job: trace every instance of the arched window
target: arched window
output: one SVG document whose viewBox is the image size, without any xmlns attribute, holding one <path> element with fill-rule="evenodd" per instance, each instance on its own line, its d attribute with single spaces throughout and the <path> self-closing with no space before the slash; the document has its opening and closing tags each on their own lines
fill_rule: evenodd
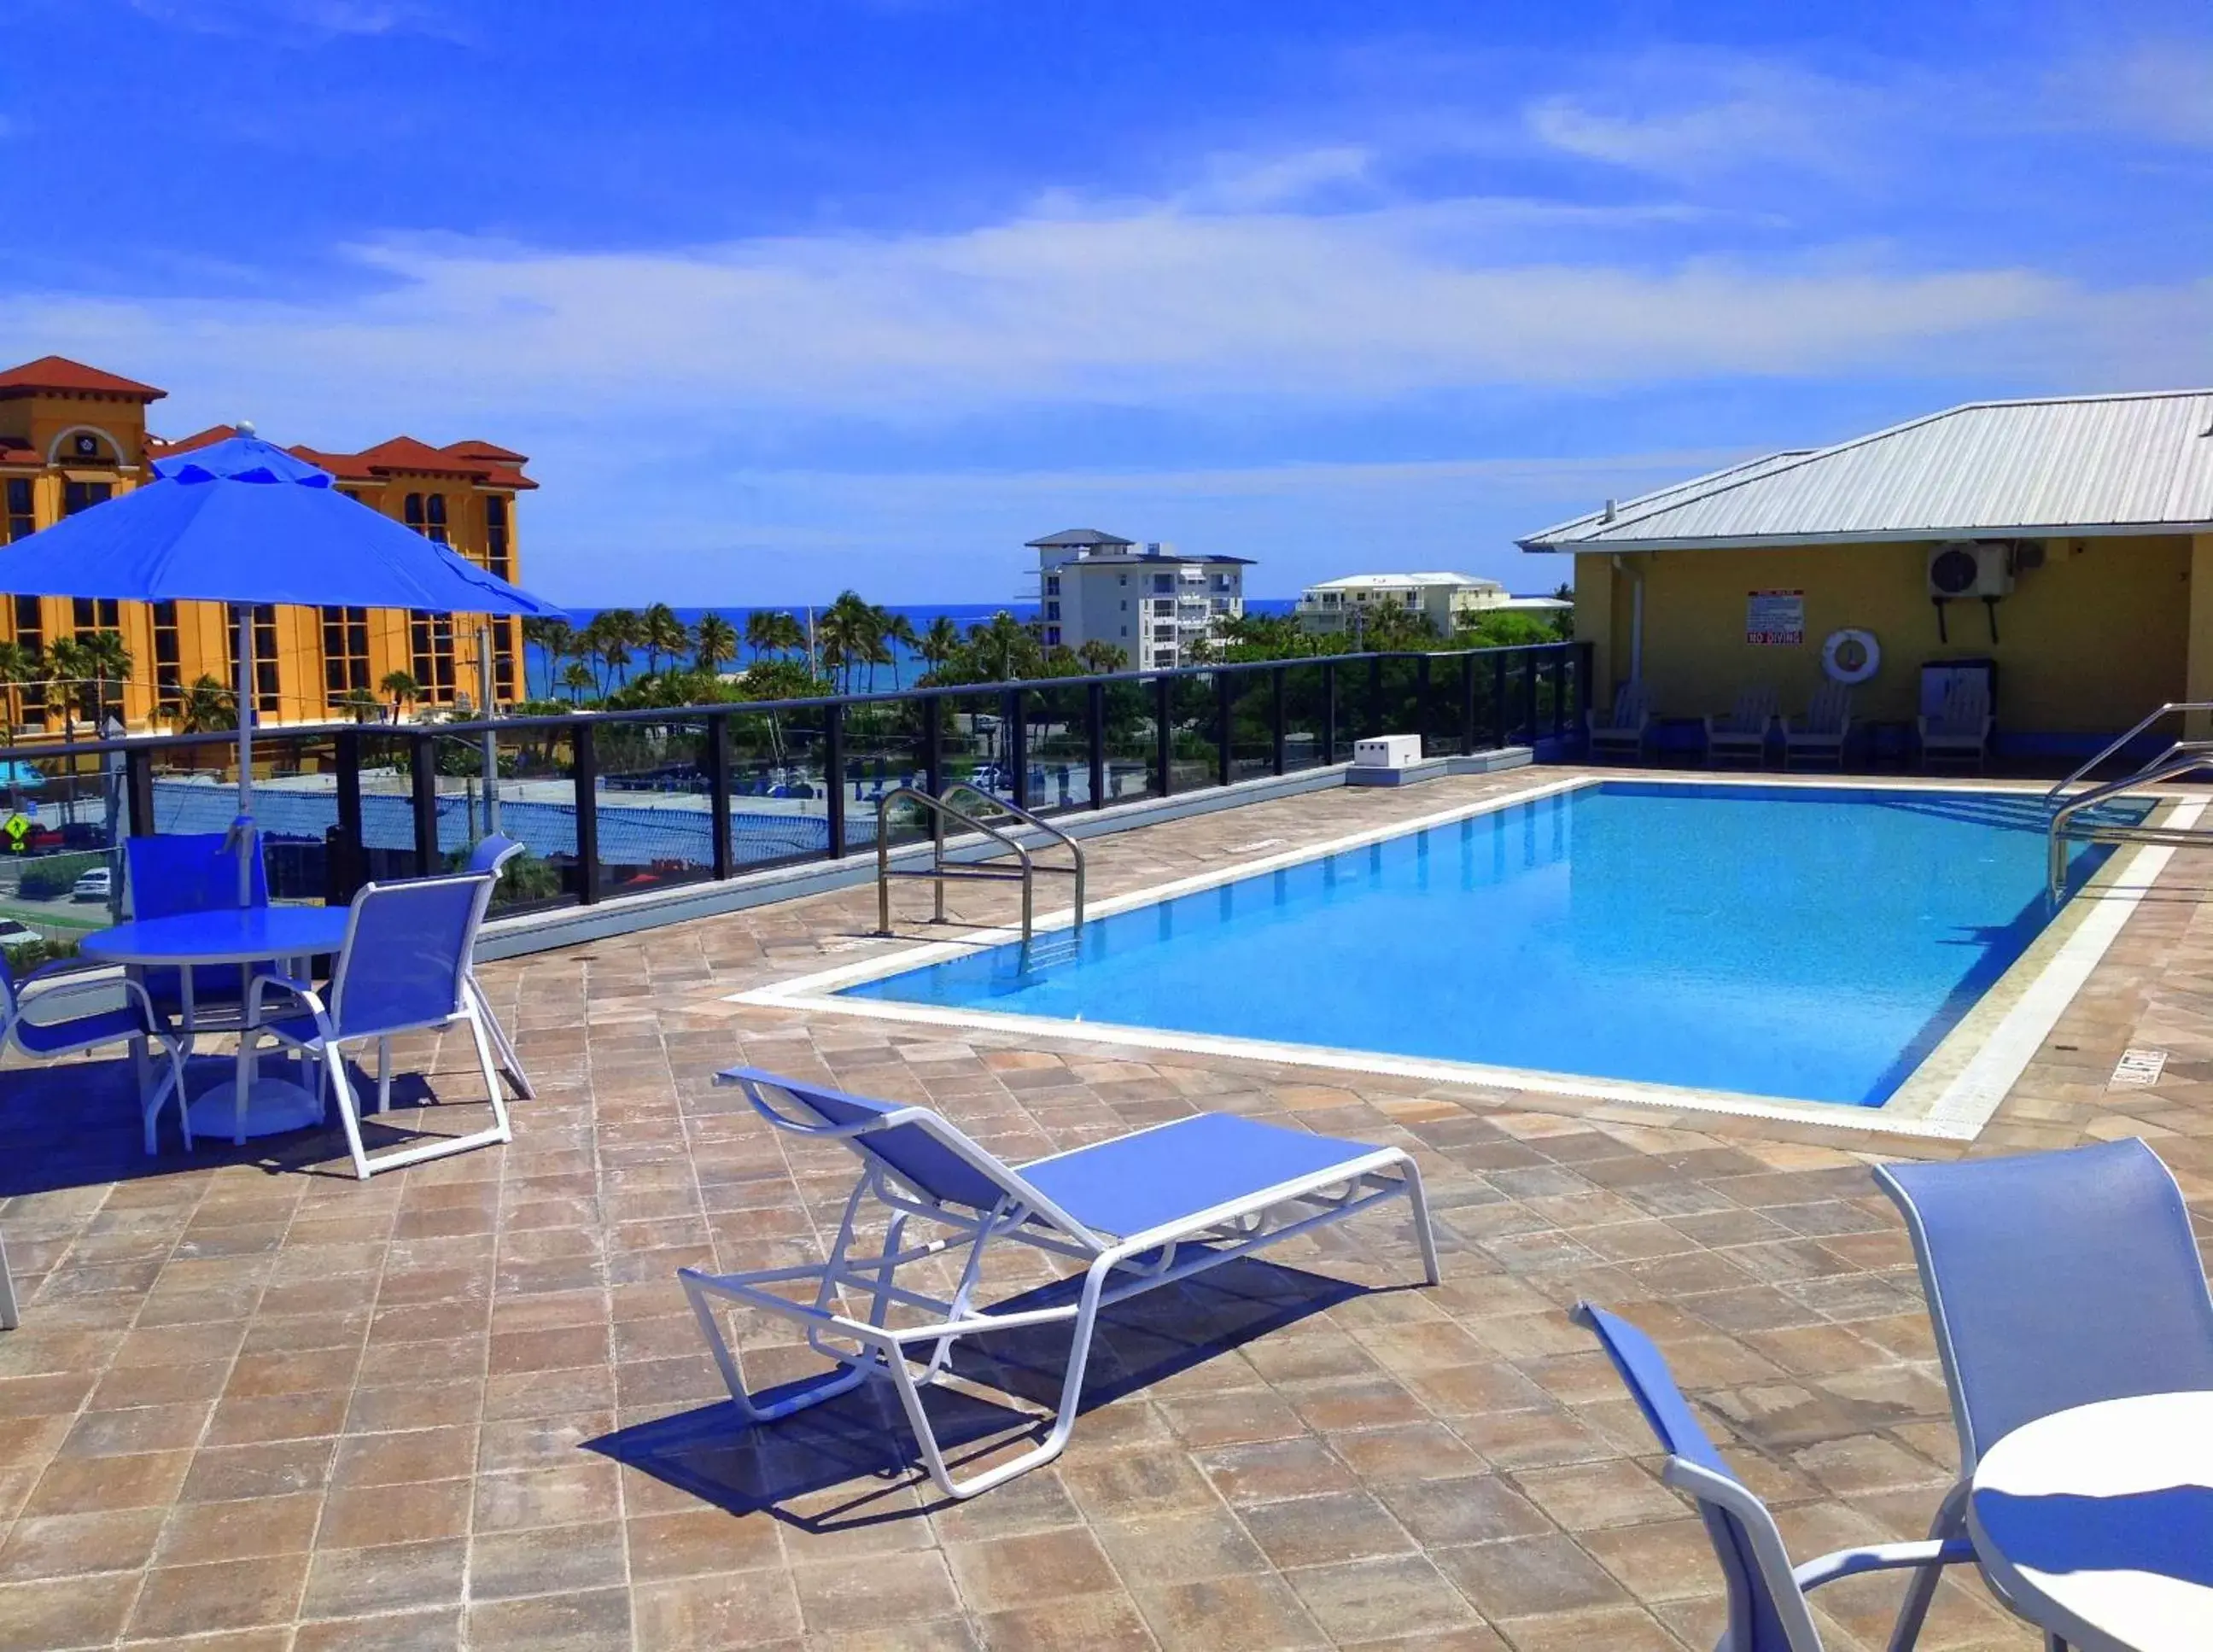
<svg viewBox="0 0 2213 1652">
<path fill-rule="evenodd" d="M 427 497 L 427 533 L 431 539 L 441 544 L 448 543 L 447 502 L 443 494 L 433 493 Z"/>
<path fill-rule="evenodd" d="M 418 492 L 406 495 L 404 503 L 404 516 L 406 526 L 421 533 L 424 527 L 424 496 Z"/>
</svg>

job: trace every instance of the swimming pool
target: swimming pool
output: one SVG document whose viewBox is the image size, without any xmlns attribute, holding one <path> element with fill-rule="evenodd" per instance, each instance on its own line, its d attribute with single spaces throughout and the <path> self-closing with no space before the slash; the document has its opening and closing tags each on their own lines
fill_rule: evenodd
<svg viewBox="0 0 2213 1652">
<path fill-rule="evenodd" d="M 1609 780 L 1582 785 L 1094 918 L 1080 935 L 974 949 L 839 990 L 844 1002 L 1156 1031 L 1864 1107 L 1884 1105 L 2045 930 L 2044 808 L 2039 796 L 2018 791 Z M 2112 851 L 2080 844 L 2070 865 L 2077 888 Z M 2115 806 L 2140 819 L 2149 804 Z"/>
</svg>

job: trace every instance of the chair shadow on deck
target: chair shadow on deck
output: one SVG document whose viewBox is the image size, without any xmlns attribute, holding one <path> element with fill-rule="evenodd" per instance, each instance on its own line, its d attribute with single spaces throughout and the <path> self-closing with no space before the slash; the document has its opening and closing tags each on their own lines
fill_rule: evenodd
<svg viewBox="0 0 2213 1652">
<path fill-rule="evenodd" d="M 875 1381 L 784 1420 L 748 1428 L 725 1399 L 583 1442 L 582 1446 L 737 1515 L 762 1512 L 811 1533 L 842 1530 L 909 1518 L 948 1506 L 940 1496 L 917 1501 L 907 1493 L 930 1485 L 916 1442 L 887 1382 Z M 1081 1417 L 1343 1301 L 1412 1287 L 1369 1288 L 1248 1257 L 1101 1311 L 1079 1407 Z M 962 1339 L 951 1365 L 960 1387 L 936 1384 L 922 1392 L 948 1463 L 959 1465 L 1018 1442 L 1035 1442 L 1049 1428 L 1070 1350 L 1070 1327 L 1064 1322 Z M 994 1311 L 1012 1312 L 1072 1301 L 1080 1281 L 1070 1278 L 994 1305 Z M 805 1514 L 788 1505 L 848 1484 L 852 1496 Z M 975 1392 L 981 1387 L 1047 1410 L 1043 1417 Z M 759 1397 L 773 1400 L 800 1384 L 767 1389 Z"/>
<path fill-rule="evenodd" d="M 271 1174 L 297 1173 L 355 1179 L 334 1106 L 322 1127 L 232 1143 L 229 1134 L 198 1133 L 190 1154 L 182 1146 L 174 1108 L 164 1108 L 157 1154 L 143 1153 L 133 1066 L 126 1056 L 72 1059 L 0 1070 L 0 1198 L 209 1170 L 235 1164 L 255 1165 Z M 422 1138 L 412 1127 L 419 1117 L 435 1117 L 441 1076 L 405 1070 L 393 1076 L 391 1111 L 382 1119 L 366 1112 L 362 1119 L 363 1140 L 370 1151 Z M 195 1057 L 187 1070 L 187 1090 L 197 1097 L 230 1077 L 235 1065 L 229 1056 Z M 374 1075 L 349 1062 L 350 1076 L 365 1101 L 375 1096 Z M 448 1094 L 448 1105 L 464 1108 L 483 1105 L 471 1083 L 466 1094 Z M 475 1076 L 458 1066 L 442 1078 L 450 1092 Z M 262 1071 L 274 1077 L 280 1063 L 265 1055 Z"/>
</svg>

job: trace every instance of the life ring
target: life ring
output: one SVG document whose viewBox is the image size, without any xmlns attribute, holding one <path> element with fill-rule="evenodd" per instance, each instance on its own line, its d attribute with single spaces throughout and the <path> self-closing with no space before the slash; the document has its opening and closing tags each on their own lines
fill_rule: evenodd
<svg viewBox="0 0 2213 1652">
<path fill-rule="evenodd" d="M 1881 648 L 1874 634 L 1863 629 L 1844 628 L 1832 633 L 1826 641 L 1822 651 L 1822 668 L 1828 680 L 1842 686 L 1856 686 L 1875 676 L 1881 664 Z"/>
</svg>

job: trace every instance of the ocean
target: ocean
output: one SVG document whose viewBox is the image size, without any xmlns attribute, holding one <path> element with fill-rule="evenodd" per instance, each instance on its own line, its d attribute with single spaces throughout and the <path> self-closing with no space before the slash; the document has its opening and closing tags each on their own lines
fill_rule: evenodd
<svg viewBox="0 0 2213 1652">
<path fill-rule="evenodd" d="M 889 605 L 889 612 L 906 617 L 918 634 L 940 615 L 950 619 L 965 631 L 969 625 L 988 622 L 994 614 L 1005 611 L 1024 623 L 1037 619 L 1040 609 L 1035 601 L 930 605 Z M 899 644 L 894 668 L 876 668 L 875 688 L 881 692 L 910 682 L 925 668 L 911 650 Z M 753 607 L 678 607 L 673 610 L 687 626 L 695 626 L 702 617 L 712 612 L 727 619 L 742 637 Z M 534 698 L 555 697 L 546 678 L 545 661 L 539 649 L 527 649 L 528 692 Z M 1246 612 L 1255 614 L 1284 613 L 1292 610 L 1293 599 L 1246 599 Z M 580 629 L 603 609 L 598 607 L 567 609 L 571 624 Z M 804 606 L 776 605 L 767 610 L 793 613 L 804 627 L 808 617 Z M 618 680 L 625 681 L 645 671 L 643 660 L 635 658 Z M 741 668 L 752 660 L 750 651 L 743 649 L 731 669 Z M 824 602 L 814 608 L 818 617 L 829 605 Z"/>
</svg>

